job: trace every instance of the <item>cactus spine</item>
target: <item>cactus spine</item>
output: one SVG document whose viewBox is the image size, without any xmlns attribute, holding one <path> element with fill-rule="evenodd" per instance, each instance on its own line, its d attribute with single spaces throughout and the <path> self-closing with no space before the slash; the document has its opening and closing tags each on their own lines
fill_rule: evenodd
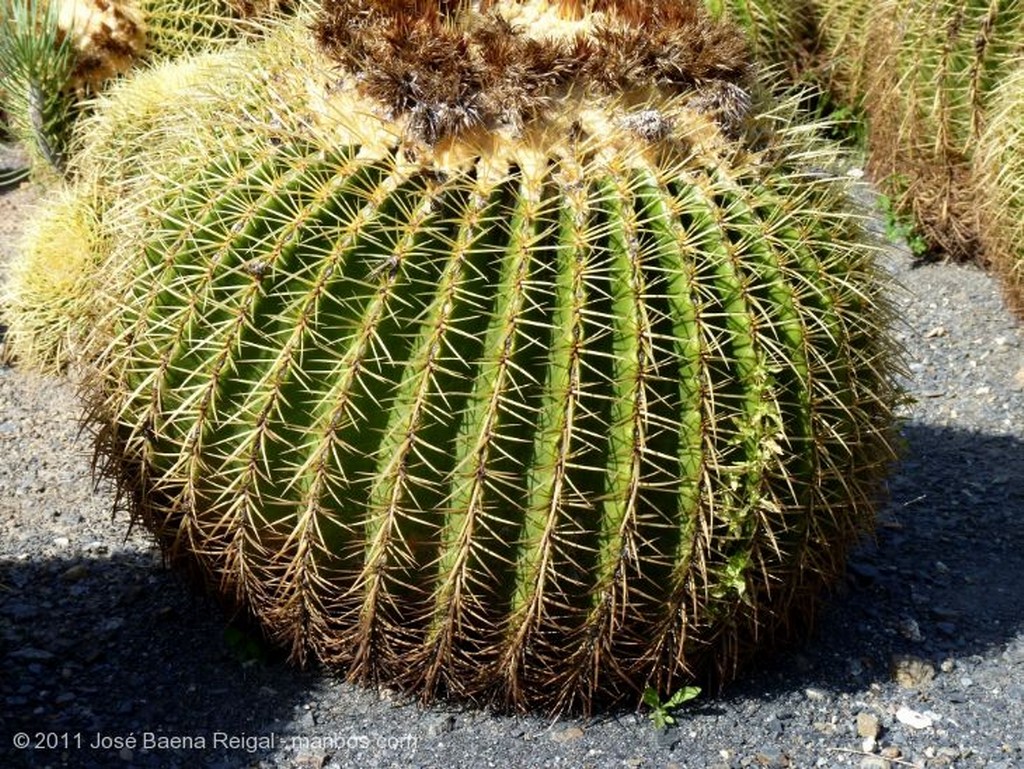
<svg viewBox="0 0 1024 769">
<path fill-rule="evenodd" d="M 312 653 L 357 679 L 395 683 L 421 695 L 466 697 L 516 709 L 581 710 L 698 678 L 729 679 L 754 650 L 801 627 L 823 584 L 841 571 L 846 550 L 872 522 L 875 497 L 889 459 L 893 360 L 881 280 L 845 206 L 842 185 L 820 169 L 828 155 L 779 111 L 730 139 L 737 123 L 707 105 L 750 86 L 718 59 L 717 83 L 687 81 L 684 52 L 669 61 L 678 85 L 615 96 L 585 82 L 524 84 L 517 112 L 492 108 L 511 83 L 498 71 L 485 89 L 447 103 L 419 76 L 420 101 L 395 102 L 419 59 L 374 60 L 374 77 L 325 91 L 306 65 L 253 81 L 248 93 L 266 97 L 231 121 L 190 121 L 188 104 L 172 108 L 196 135 L 198 162 L 164 176 L 166 191 L 145 202 L 118 234 L 137 267 L 113 315 L 113 337 L 99 362 L 92 404 L 100 454 L 137 516 L 156 534 L 171 559 L 253 615 L 300 660 Z M 622 49 L 593 42 L 604 34 L 618 42 L 641 28 L 629 4 L 604 3 L 609 26 L 559 40 L 497 38 L 549 64 L 565 44 L 589 51 L 579 67 Z M 456 81 L 475 65 L 491 21 L 468 15 L 428 31 L 466 36 L 453 70 L 432 70 Z M 724 31 L 686 5 L 670 22 L 712 40 Z M 321 41 L 349 32 L 344 15 L 321 19 Z M 370 25 L 391 23 L 382 2 L 369 6 Z M 275 42 L 254 47 L 252 74 Z M 281 48 L 296 56 L 295 32 Z M 707 67 L 713 51 L 686 67 Z M 384 45 L 377 37 L 345 47 Z"/>
</svg>

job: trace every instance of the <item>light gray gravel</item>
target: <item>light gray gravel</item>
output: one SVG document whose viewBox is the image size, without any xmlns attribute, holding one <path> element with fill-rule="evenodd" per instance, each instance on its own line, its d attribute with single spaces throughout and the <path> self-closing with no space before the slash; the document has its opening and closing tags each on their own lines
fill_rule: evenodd
<svg viewBox="0 0 1024 769">
<path fill-rule="evenodd" d="M 861 549 L 808 644 L 776 654 L 719 697 L 702 696 L 683 711 L 677 727 L 659 734 L 643 713 L 613 713 L 591 721 L 501 717 L 468 709 L 416 706 L 391 693 L 357 689 L 319 671 L 298 672 L 264 650 L 245 648 L 246 635 L 166 571 L 144 535 L 127 533 L 124 517 L 112 517 L 109 493 L 92 490 L 87 442 L 77 439 L 77 404 L 68 381 L 40 379 L 0 366 L 0 767 L 684 767 L 1022 767 L 1024 759 L 1024 331 L 1005 310 L 993 280 L 971 266 L 913 265 L 905 252 L 893 248 L 884 261 L 907 290 L 898 295 L 903 341 L 911 354 L 913 404 L 905 426 L 907 456 L 891 481 L 892 501 L 883 513 L 877 540 Z M 0 196 L 0 265 L 12 255 L 14 235 L 35 193 L 23 187 Z"/>
</svg>

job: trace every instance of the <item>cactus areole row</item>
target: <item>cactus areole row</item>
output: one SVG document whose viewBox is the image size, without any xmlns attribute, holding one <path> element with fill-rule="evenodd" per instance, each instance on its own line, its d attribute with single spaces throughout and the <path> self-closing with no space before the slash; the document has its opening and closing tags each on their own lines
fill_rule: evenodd
<svg viewBox="0 0 1024 769">
<path fill-rule="evenodd" d="M 396 685 L 428 699 L 454 696 L 513 710 L 586 711 L 600 704 L 638 701 L 646 684 L 664 692 L 694 680 L 727 680 L 756 649 L 803 627 L 821 587 L 842 571 L 846 550 L 873 522 L 874 501 L 891 454 L 892 352 L 884 329 L 889 316 L 869 250 L 859 245 L 841 187 L 818 167 L 806 131 L 758 129 L 750 108 L 753 79 L 735 33 L 709 20 L 695 3 L 621 0 L 449 7 L 445 3 L 333 0 L 315 28 L 330 84 L 299 105 L 267 98 L 266 121 L 244 123 L 231 137 L 212 128 L 207 166 L 176 180 L 140 241 L 145 257 L 127 290 L 97 382 L 98 450 L 138 518 L 157 534 L 169 557 L 253 616 L 300 660 L 312 655 L 358 680 Z"/>
</svg>

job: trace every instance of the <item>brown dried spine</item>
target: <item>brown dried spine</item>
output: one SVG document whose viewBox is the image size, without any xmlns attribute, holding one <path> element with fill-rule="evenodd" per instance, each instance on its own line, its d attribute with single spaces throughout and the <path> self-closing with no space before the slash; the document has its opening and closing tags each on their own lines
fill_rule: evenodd
<svg viewBox="0 0 1024 769">
<path fill-rule="evenodd" d="M 582 88 L 605 94 L 651 89 L 664 93 L 679 93 L 711 86 L 747 84 L 751 76 L 748 52 L 741 36 L 733 27 L 712 20 L 698 3 L 663 0 L 641 4 L 635 0 L 596 0 L 582 9 L 578 3 L 562 3 L 559 14 L 570 20 L 589 12 L 594 21 L 584 30 L 561 36 L 534 37 L 514 25 L 491 3 L 481 3 L 479 10 L 445 0 L 378 1 L 370 0 L 328 0 L 315 27 L 322 48 L 356 78 L 361 91 L 386 106 L 393 118 L 407 113 L 418 136 L 431 143 L 475 127 L 522 126 L 569 89 Z"/>
</svg>

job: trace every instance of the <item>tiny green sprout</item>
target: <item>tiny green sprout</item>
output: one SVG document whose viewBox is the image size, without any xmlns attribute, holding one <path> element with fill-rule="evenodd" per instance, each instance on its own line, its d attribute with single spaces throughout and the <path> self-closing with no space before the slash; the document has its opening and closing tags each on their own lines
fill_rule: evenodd
<svg viewBox="0 0 1024 769">
<path fill-rule="evenodd" d="M 700 687 L 688 686 L 680 688 L 666 701 L 662 702 L 659 694 L 653 687 L 647 686 L 643 695 L 643 701 L 651 710 L 649 717 L 656 729 L 660 730 L 669 725 L 677 723 L 673 712 L 684 704 L 696 698 L 701 692 Z"/>
<path fill-rule="evenodd" d="M 266 663 L 269 659 L 269 650 L 265 641 L 257 635 L 241 627 L 232 625 L 224 629 L 223 636 L 229 655 L 244 667 L 257 663 Z"/>
<path fill-rule="evenodd" d="M 879 207 L 885 218 L 886 238 L 889 242 L 896 244 L 905 243 L 914 257 L 920 257 L 927 253 L 929 246 L 928 242 L 916 227 L 911 218 L 899 211 L 892 198 L 882 194 L 879 198 Z"/>
</svg>

